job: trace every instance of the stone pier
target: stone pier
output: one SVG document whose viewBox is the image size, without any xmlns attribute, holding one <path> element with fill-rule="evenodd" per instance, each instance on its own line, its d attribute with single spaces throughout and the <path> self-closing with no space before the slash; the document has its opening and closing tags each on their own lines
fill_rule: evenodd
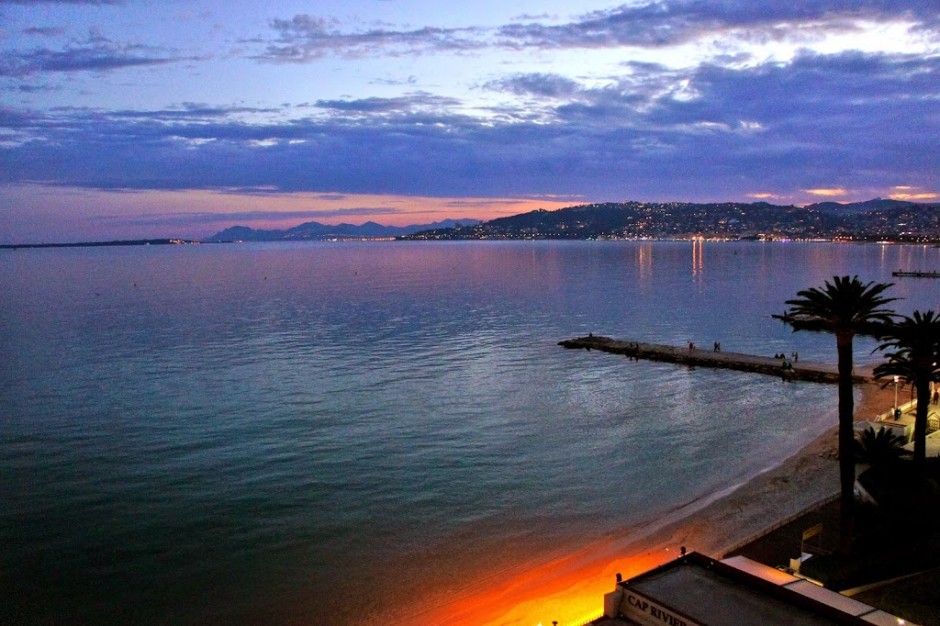
<svg viewBox="0 0 940 626">
<path fill-rule="evenodd" d="M 630 358 L 667 362 L 694 367 L 723 368 L 776 376 L 786 379 L 826 383 L 836 383 L 839 379 L 836 365 L 800 361 L 788 357 L 780 358 L 714 350 L 713 347 L 684 346 L 680 347 L 669 345 L 617 340 L 608 337 L 590 336 L 561 341 L 559 345 L 571 349 L 597 350 L 614 354 L 620 354 Z M 854 383 L 864 383 L 871 381 L 871 367 L 856 367 L 852 375 Z"/>
</svg>

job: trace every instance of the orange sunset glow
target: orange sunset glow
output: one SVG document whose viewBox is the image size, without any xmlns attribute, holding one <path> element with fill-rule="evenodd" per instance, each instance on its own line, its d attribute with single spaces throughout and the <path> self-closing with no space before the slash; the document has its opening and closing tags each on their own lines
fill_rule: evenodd
<svg viewBox="0 0 940 626">
<path fill-rule="evenodd" d="M 604 594 L 613 591 L 617 573 L 627 579 L 649 570 L 679 556 L 678 546 L 666 547 L 660 543 L 643 548 L 636 543 L 625 549 L 620 541 L 597 542 L 571 554 L 539 564 L 534 564 L 523 572 L 498 578 L 458 594 L 456 599 L 431 608 L 417 609 L 415 619 L 422 623 L 452 626 L 547 626 L 556 620 L 560 626 L 578 626 L 602 614 Z"/>
<path fill-rule="evenodd" d="M 413 195 L 300 192 L 281 192 L 270 188 L 193 190 L 94 190 L 75 188 L 55 188 L 29 184 L 10 186 L 0 191 L 0 198 L 24 208 L 24 217 L 11 217 L 9 230 L 18 240 L 29 240 L 40 236 L 32 234 L 38 222 L 47 217 L 47 203 L 53 200 L 67 207 L 60 214 L 69 220 L 60 224 L 60 234 L 46 238 L 58 241 L 99 238 L 96 234 L 106 230 L 115 238 L 168 237 L 205 237 L 236 224 L 256 229 L 286 229 L 311 220 L 327 224 L 375 222 L 395 226 L 431 223 L 446 219 L 467 219 L 488 220 L 540 209 L 553 210 L 579 203 L 578 198 L 546 195 L 516 198 L 498 197 L 437 197 Z"/>
</svg>

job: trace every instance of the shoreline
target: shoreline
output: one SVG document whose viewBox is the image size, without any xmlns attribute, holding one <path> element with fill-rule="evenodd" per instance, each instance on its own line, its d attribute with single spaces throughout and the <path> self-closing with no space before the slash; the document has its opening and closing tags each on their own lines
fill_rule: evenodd
<svg viewBox="0 0 940 626">
<path fill-rule="evenodd" d="M 715 557 L 723 557 L 728 553 L 828 500 L 835 499 L 839 495 L 837 425 L 833 425 L 776 467 L 758 475 L 735 491 L 707 506 L 691 517 L 711 528 L 718 526 L 731 528 L 723 522 L 734 522 L 735 531 L 720 537 L 711 536 L 706 528 L 701 533 L 691 532 L 687 535 L 690 549 L 706 552 Z M 891 407 L 893 402 L 893 390 L 880 388 L 879 383 L 868 383 L 856 386 L 860 392 L 855 408 L 855 421 L 869 419 Z"/>
<path fill-rule="evenodd" d="M 679 556 L 680 545 L 718 559 L 839 495 L 836 424 L 833 424 L 789 457 L 748 479 L 701 500 L 689 502 L 657 519 L 528 570 L 524 574 L 470 593 L 415 616 L 430 623 L 452 625 L 487 624 L 493 626 L 530 626 L 539 623 L 579 624 L 602 613 L 603 594 L 613 589 L 616 573 L 628 578 Z M 856 386 L 855 421 L 869 419 L 893 406 L 893 390 L 870 382 Z"/>
</svg>

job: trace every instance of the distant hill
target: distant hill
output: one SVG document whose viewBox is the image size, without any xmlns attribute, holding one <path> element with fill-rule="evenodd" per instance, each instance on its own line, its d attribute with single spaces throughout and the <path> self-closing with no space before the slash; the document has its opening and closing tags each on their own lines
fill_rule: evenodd
<svg viewBox="0 0 940 626">
<path fill-rule="evenodd" d="M 804 207 L 773 205 L 765 202 L 745 203 L 645 203 L 639 202 L 588 204 L 549 211 L 542 209 L 514 216 L 500 218 L 470 226 L 424 231 L 401 237 L 407 239 L 587 239 L 596 238 L 619 239 L 679 239 L 699 236 L 729 239 L 829 239 L 867 241 L 883 240 L 940 243 L 940 205 L 878 199 L 854 204 L 823 203 Z"/>
<path fill-rule="evenodd" d="M 292 228 L 281 230 L 258 230 L 243 226 L 232 226 L 203 240 L 208 243 L 240 241 L 298 241 L 344 239 L 370 239 L 402 237 L 417 232 L 435 229 L 444 229 L 462 226 L 470 226 L 479 224 L 481 220 L 469 219 L 455 220 L 451 219 L 428 224 L 399 227 L 382 225 L 371 221 L 358 225 L 347 224 L 329 225 L 313 221 L 304 223 Z"/>
<path fill-rule="evenodd" d="M 876 198 L 871 200 L 853 203 L 846 203 L 828 202 L 812 204 L 805 207 L 814 210 L 836 214 L 849 215 L 896 209 L 904 209 L 918 204 L 908 201 Z"/>
</svg>

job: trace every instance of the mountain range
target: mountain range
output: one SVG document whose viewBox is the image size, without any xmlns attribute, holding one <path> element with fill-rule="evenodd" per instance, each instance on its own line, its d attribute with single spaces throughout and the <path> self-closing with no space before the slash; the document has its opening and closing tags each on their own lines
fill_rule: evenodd
<svg viewBox="0 0 940 626">
<path fill-rule="evenodd" d="M 785 238 L 875 241 L 881 240 L 940 243 L 940 205 L 877 198 L 855 203 L 822 202 L 801 207 L 793 205 L 776 205 L 765 202 L 739 203 L 636 202 L 584 204 L 551 211 L 542 209 L 487 221 L 473 219 L 445 220 L 429 224 L 398 227 L 369 222 L 359 225 L 347 224 L 329 225 L 311 221 L 284 230 L 257 230 L 242 225 L 228 228 L 204 240 L 210 242 L 255 241 L 304 241 L 396 238 L 410 240 L 501 239 L 683 238 L 699 236 L 732 239 L 764 239 Z"/>
<path fill-rule="evenodd" d="M 243 226 L 230 227 L 203 240 L 208 243 L 243 241 L 308 241 L 342 239 L 375 239 L 403 237 L 420 231 L 437 230 L 481 224 L 480 220 L 470 219 L 454 220 L 450 219 L 428 224 L 399 227 L 382 225 L 371 221 L 358 225 L 348 224 L 328 225 L 313 221 L 304 223 L 292 228 L 280 230 L 258 230 Z"/>
</svg>

